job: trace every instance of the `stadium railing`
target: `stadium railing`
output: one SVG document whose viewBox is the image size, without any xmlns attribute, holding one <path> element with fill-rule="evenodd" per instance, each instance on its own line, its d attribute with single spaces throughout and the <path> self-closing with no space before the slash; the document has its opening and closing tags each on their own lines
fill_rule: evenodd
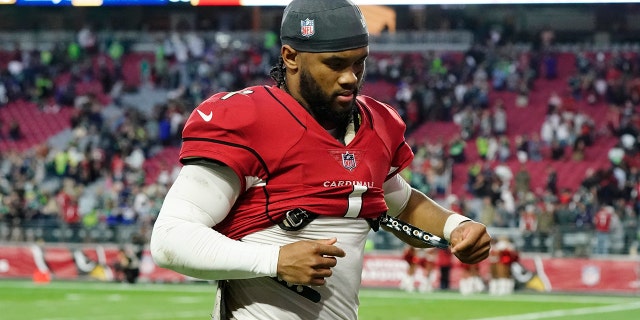
<svg viewBox="0 0 640 320">
<path fill-rule="evenodd" d="M 472 44 L 474 40 L 472 32 L 464 30 L 452 30 L 450 31 L 408 31 L 389 33 L 384 33 L 380 35 L 371 37 L 371 49 L 377 51 L 410 51 L 433 50 L 454 50 L 459 51 L 468 49 Z M 31 50 L 36 49 L 43 49 L 50 50 L 60 43 L 69 43 L 77 39 L 77 31 L 21 31 L 19 32 L 0 32 L 0 50 L 16 50 L 15 44 L 20 44 L 21 49 Z M 132 43 L 131 50 L 139 52 L 153 52 L 158 43 L 170 35 L 172 31 L 154 32 L 133 31 L 103 32 L 96 32 L 96 37 L 99 42 L 111 39 Z M 267 32 L 258 32 L 242 31 L 226 32 L 206 31 L 208 32 L 194 32 L 207 41 L 215 42 L 222 45 L 239 46 L 263 42 Z"/>
</svg>

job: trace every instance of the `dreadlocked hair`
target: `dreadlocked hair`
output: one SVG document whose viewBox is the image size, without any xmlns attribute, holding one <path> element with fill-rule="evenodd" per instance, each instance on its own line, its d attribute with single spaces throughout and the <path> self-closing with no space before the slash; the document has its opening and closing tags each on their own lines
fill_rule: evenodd
<svg viewBox="0 0 640 320">
<path fill-rule="evenodd" d="M 275 81 L 277 86 L 280 87 L 284 87 L 285 85 L 285 80 L 286 68 L 285 68 L 283 60 L 281 56 L 278 60 L 277 64 L 273 66 L 270 70 L 269 74 L 271 78 Z"/>
</svg>

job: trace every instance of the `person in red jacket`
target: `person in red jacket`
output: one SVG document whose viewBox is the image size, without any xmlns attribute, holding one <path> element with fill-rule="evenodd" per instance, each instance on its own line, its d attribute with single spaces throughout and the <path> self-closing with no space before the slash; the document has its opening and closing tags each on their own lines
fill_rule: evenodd
<svg viewBox="0 0 640 320">
<path fill-rule="evenodd" d="M 452 265 L 453 256 L 449 249 L 448 249 L 438 251 L 437 264 L 439 268 L 440 274 L 440 290 L 448 290 L 450 286 L 450 276 Z"/>
<path fill-rule="evenodd" d="M 603 206 L 596 213 L 593 218 L 593 222 L 596 233 L 596 246 L 594 252 L 596 254 L 608 254 L 610 247 L 610 234 L 611 224 L 615 214 L 614 208 L 611 206 Z"/>
</svg>

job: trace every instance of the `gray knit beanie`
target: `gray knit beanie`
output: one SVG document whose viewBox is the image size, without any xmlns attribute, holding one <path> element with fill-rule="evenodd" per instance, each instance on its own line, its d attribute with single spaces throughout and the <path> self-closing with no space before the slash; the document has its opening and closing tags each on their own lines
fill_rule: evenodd
<svg viewBox="0 0 640 320">
<path fill-rule="evenodd" d="M 332 52 L 349 50 L 368 46 L 368 33 L 365 20 L 359 8 L 349 0 L 294 0 L 285 8 L 282 20 L 280 38 L 283 45 L 289 45 L 297 50 L 305 52 Z"/>
</svg>

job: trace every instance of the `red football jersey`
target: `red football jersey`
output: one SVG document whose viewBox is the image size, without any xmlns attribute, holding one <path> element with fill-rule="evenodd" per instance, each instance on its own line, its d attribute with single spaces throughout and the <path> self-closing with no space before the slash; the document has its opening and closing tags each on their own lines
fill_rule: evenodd
<svg viewBox="0 0 640 320">
<path fill-rule="evenodd" d="M 329 133 L 295 100 L 286 92 L 276 87 L 266 86 L 254 86 L 236 92 L 216 94 L 199 105 L 191 115 L 185 125 L 180 160 L 193 157 L 214 159 L 225 164 L 234 170 L 243 184 L 243 192 L 226 219 L 217 225 L 215 229 L 231 238 L 237 239 L 280 222 L 285 212 L 295 208 L 301 208 L 320 215 L 366 218 L 375 218 L 387 210 L 382 187 L 384 182 L 410 164 L 414 155 L 404 139 L 405 125 L 394 109 L 369 97 L 363 96 L 358 97 L 357 105 L 360 113 L 360 126 L 354 139 L 346 146 L 339 142 Z M 247 178 L 260 178 L 262 183 L 251 186 L 246 185 Z"/>
</svg>

